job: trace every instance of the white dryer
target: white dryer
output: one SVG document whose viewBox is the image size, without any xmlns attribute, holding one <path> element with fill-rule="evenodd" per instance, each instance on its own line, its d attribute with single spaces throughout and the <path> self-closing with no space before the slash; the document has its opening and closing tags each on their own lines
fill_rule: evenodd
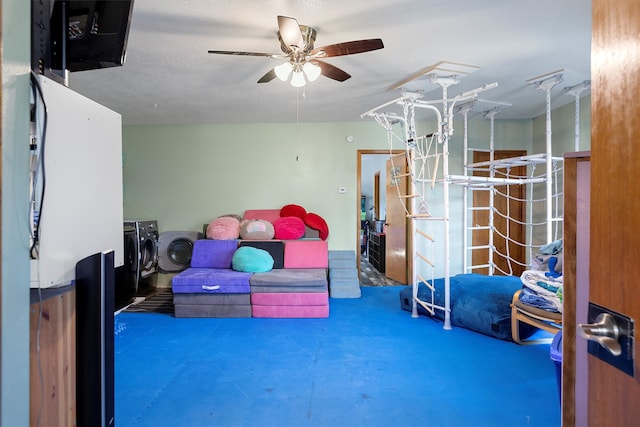
<svg viewBox="0 0 640 427">
<path fill-rule="evenodd" d="M 195 241 L 203 238 L 203 233 L 192 231 L 166 231 L 159 234 L 158 251 L 158 266 L 160 271 L 169 273 L 182 271 L 190 267 L 194 243 Z"/>
</svg>

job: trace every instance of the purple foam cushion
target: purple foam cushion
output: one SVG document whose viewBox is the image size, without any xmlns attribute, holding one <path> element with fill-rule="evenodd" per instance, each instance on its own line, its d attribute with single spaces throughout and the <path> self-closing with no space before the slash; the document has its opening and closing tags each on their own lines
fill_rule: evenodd
<svg viewBox="0 0 640 427">
<path fill-rule="evenodd" d="M 238 247 L 238 240 L 211 240 L 204 239 L 200 240 L 195 240 L 191 260 L 191 267 L 196 268 L 231 268 L 233 255 Z"/>
<path fill-rule="evenodd" d="M 302 238 L 304 235 L 306 230 L 306 226 L 303 220 L 295 216 L 288 216 L 286 217 L 281 217 L 273 222 L 273 226 L 275 231 L 274 235 L 275 239 L 288 240 L 296 240 Z"/>
<path fill-rule="evenodd" d="M 251 273 L 238 272 L 230 269 L 194 268 L 190 268 L 172 277 L 172 289 L 174 293 L 250 293 L 250 279 Z"/>
</svg>

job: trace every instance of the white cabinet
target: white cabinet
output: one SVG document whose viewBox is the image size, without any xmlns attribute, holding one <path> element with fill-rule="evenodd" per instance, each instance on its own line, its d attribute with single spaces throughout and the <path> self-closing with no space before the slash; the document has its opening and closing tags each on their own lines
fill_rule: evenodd
<svg viewBox="0 0 640 427">
<path fill-rule="evenodd" d="M 50 79 L 41 76 L 39 80 L 47 112 L 47 123 L 43 151 L 44 169 L 37 174 L 40 185 L 44 182 L 44 198 L 39 211 L 40 223 L 38 257 L 31 263 L 31 286 L 44 288 L 68 285 L 75 279 L 75 262 L 95 253 L 113 249 L 115 253 L 115 266 L 123 265 L 124 256 L 123 251 L 122 128 L 120 114 L 93 101 Z"/>
</svg>

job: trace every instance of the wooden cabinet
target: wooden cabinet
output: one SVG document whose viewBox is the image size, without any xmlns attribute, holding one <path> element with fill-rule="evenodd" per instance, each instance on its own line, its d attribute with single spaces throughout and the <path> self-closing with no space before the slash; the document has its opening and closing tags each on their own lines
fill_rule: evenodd
<svg viewBox="0 0 640 427">
<path fill-rule="evenodd" d="M 386 243 L 385 238 L 385 234 L 379 233 L 369 233 L 368 251 L 368 255 L 369 263 L 377 270 L 382 273 L 386 272 L 385 271 L 385 247 Z"/>
<path fill-rule="evenodd" d="M 73 285 L 62 288 L 43 289 L 39 294 L 36 289 L 31 289 L 30 324 L 30 412 L 31 425 L 72 426 L 76 425 L 76 314 L 75 305 L 76 293 Z"/>
</svg>

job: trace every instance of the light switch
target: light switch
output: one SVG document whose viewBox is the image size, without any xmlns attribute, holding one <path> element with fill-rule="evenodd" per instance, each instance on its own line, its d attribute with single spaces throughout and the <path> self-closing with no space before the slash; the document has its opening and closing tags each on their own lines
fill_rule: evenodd
<svg viewBox="0 0 640 427">
<path fill-rule="evenodd" d="M 342 194 L 346 194 L 347 192 L 347 191 L 346 187 L 338 187 L 338 193 Z"/>
</svg>

